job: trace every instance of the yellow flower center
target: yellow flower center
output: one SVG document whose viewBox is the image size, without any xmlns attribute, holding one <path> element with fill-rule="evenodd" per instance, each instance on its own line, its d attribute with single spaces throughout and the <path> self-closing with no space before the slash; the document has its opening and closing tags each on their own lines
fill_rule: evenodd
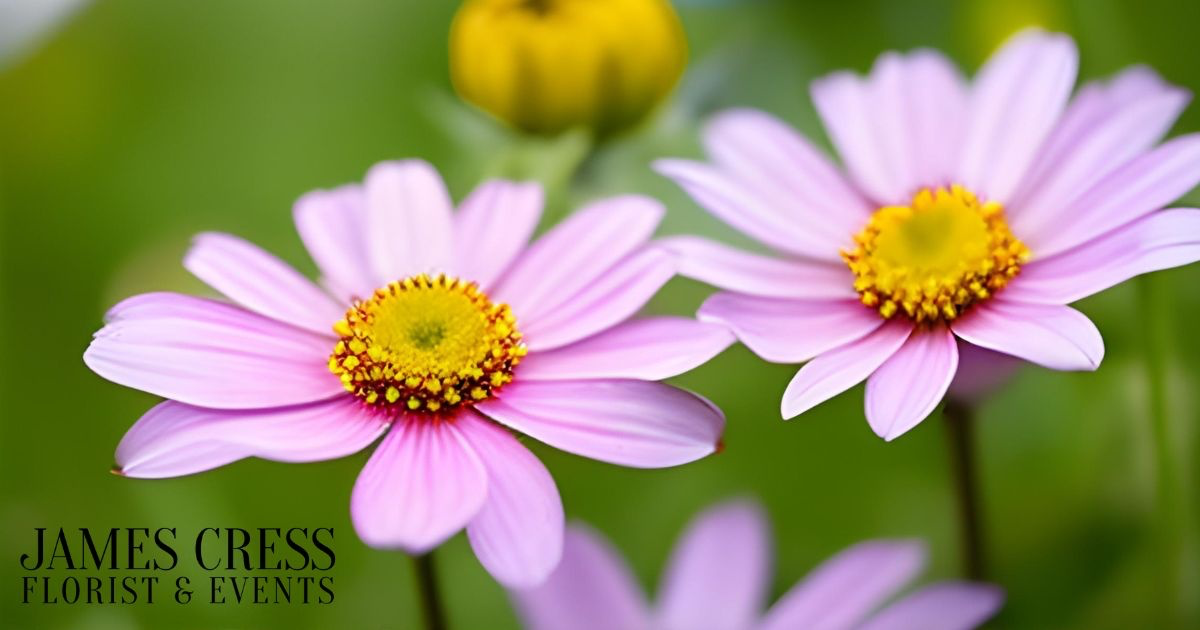
<svg viewBox="0 0 1200 630">
<path fill-rule="evenodd" d="M 367 403 L 384 409 L 434 413 L 485 400 L 513 379 L 513 370 L 527 351 L 508 305 L 493 303 L 475 284 L 442 275 L 436 277 L 420 274 L 378 289 L 369 299 L 356 302 L 333 328 L 340 337 L 329 360 L 329 369 L 342 380 L 344 387 Z"/>
<path fill-rule="evenodd" d="M 958 317 L 973 304 L 989 298 L 1019 272 L 1021 264 L 1028 260 L 1030 253 L 1027 247 L 1012 234 L 1006 222 L 1002 205 L 996 202 L 980 203 L 974 194 L 955 184 L 951 188 L 923 189 L 916 193 L 908 206 L 887 206 L 876 211 L 862 231 L 855 236 L 856 247 L 851 251 L 842 251 L 842 257 L 855 275 L 855 287 L 864 305 L 877 310 L 886 319 L 900 312 L 916 322 L 948 322 Z"/>
</svg>

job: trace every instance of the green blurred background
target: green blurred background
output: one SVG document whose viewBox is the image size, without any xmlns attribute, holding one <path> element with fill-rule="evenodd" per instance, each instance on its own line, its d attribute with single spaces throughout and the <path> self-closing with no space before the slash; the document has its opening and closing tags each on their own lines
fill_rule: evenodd
<svg viewBox="0 0 1200 630">
<path fill-rule="evenodd" d="M 517 139 L 455 100 L 447 78 L 446 38 L 455 3 L 430 1 L 102 0 L 86 7 L 32 54 L 0 71 L 0 479 L 0 626 L 7 628 L 413 628 L 419 623 L 408 557 L 369 549 L 355 538 L 347 513 L 350 489 L 367 453 L 309 466 L 250 460 L 188 478 L 141 482 L 108 475 L 114 447 L 128 426 L 156 400 L 106 382 L 86 370 L 80 356 L 106 308 L 122 297 L 149 290 L 205 291 L 177 264 L 193 232 L 222 229 L 252 239 L 306 271 L 314 271 L 291 227 L 290 204 L 304 191 L 359 179 L 371 163 L 416 155 L 436 163 L 459 198 L 481 177 L 499 171 L 537 176 L 556 188 L 550 221 L 584 198 L 627 191 L 655 194 L 671 207 L 660 233 L 698 232 L 746 245 L 647 167 L 656 156 L 698 155 L 697 128 L 708 112 L 744 104 L 774 112 L 826 145 L 806 93 L 810 79 L 837 68 L 866 69 L 881 50 L 929 45 L 944 50 L 971 72 L 1008 33 L 1029 22 L 1069 31 L 1080 44 L 1082 78 L 1103 77 L 1131 63 L 1149 63 L 1173 83 L 1200 90 L 1200 2 L 1143 0 L 912 2 L 856 0 L 833 2 L 686 2 L 678 6 L 691 41 L 691 66 L 674 100 L 637 133 L 618 140 L 587 161 L 567 190 L 571 163 L 585 150 L 578 136 L 539 142 Z M 1196 514 L 1200 345 L 1193 323 L 1200 308 L 1200 266 L 1140 279 L 1081 303 L 1105 335 L 1108 356 L 1098 373 L 1066 374 L 1029 367 L 983 407 L 979 434 L 986 524 L 993 577 L 1009 594 L 994 628 L 1200 628 Z M 737 346 L 677 382 L 708 395 L 729 414 L 725 453 L 665 472 L 627 470 L 532 445 L 558 481 L 568 516 L 594 524 L 622 549 L 644 586 L 653 590 L 670 546 L 690 516 L 720 498 L 748 494 L 764 501 L 778 536 L 773 596 L 780 594 L 824 558 L 857 540 L 910 535 L 930 541 L 932 561 L 925 579 L 953 577 L 958 563 L 953 495 L 942 422 L 936 415 L 891 445 L 873 436 L 862 416 L 860 387 L 787 424 L 778 419 L 778 400 L 795 367 L 767 365 Z M 334 605 L 175 605 L 164 588 L 155 606 L 22 606 L 17 558 L 31 547 L 33 527 L 178 527 L 184 539 L 207 525 L 252 527 L 333 526 L 337 533 Z M 507 600 L 458 535 L 437 553 L 453 628 L 515 628 Z M 708 292 L 699 284 L 677 279 L 650 306 L 654 312 L 690 314 Z M 1172 133 L 1200 130 L 1200 106 L 1191 107 Z"/>
</svg>

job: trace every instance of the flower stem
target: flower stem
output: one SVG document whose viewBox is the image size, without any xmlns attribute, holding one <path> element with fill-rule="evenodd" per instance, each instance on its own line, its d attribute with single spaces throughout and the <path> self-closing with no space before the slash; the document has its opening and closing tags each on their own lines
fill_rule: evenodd
<svg viewBox="0 0 1200 630">
<path fill-rule="evenodd" d="M 433 560 L 433 551 L 425 554 L 413 556 L 413 560 L 418 586 L 425 630 L 446 630 L 447 626 L 444 609 L 437 581 L 436 569 Z"/>
<path fill-rule="evenodd" d="M 975 410 L 967 403 L 950 398 L 946 404 L 943 414 L 946 420 L 949 450 L 956 491 L 959 516 L 963 570 L 965 577 L 972 580 L 983 580 L 985 575 L 984 549 L 975 446 Z"/>
</svg>

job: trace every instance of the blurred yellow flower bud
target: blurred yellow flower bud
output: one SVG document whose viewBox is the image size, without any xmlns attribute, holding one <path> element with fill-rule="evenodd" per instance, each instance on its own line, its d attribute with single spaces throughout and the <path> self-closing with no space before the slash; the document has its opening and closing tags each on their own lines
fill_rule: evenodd
<svg viewBox="0 0 1200 630">
<path fill-rule="evenodd" d="M 599 136 L 609 135 L 637 123 L 669 93 L 681 74 L 686 62 L 686 40 L 679 19 L 667 0 L 467 0 L 457 12 L 450 33 L 450 64 L 453 83 L 460 96 L 523 131 L 550 135 L 579 125 L 589 128 Z"/>
</svg>

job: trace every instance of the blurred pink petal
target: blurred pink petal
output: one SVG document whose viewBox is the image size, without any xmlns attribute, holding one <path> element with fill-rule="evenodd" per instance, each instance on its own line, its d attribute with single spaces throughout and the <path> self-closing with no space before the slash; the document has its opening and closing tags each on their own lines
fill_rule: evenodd
<svg viewBox="0 0 1200 630">
<path fill-rule="evenodd" d="M 421 273 L 437 273 L 447 270 L 451 259 L 451 201 L 441 177 L 432 166 L 420 159 L 394 162 L 383 162 L 372 167 L 367 174 L 364 185 L 366 206 L 366 237 L 367 251 L 376 276 L 386 281 L 396 280 Z"/>
<path fill-rule="evenodd" d="M 473 413 L 463 413 L 454 422 L 483 462 L 488 474 L 487 497 L 482 508 L 467 525 L 467 534 L 476 556 L 493 577 L 507 587 L 526 587 L 541 584 L 557 565 L 561 557 L 564 525 L 563 508 L 555 483 L 542 463 L 504 429 Z"/>
<path fill-rule="evenodd" d="M 664 630 L 738 630 L 752 628 L 760 615 L 768 592 L 772 561 L 767 520 L 758 505 L 751 502 L 733 501 L 723 503 L 707 510 L 695 518 L 674 548 L 659 587 L 656 628 Z"/>
<path fill-rule="evenodd" d="M 339 396 L 329 400 L 297 406 L 255 410 L 218 410 L 191 406 L 173 401 L 162 402 L 142 416 L 123 437 L 116 451 L 116 461 L 122 475 L 143 478 L 173 477 L 208 470 L 251 456 L 286 462 L 307 462 L 339 458 L 359 451 L 371 444 L 389 426 L 387 422 L 350 397 Z"/>
<path fill-rule="evenodd" d="M 894 320 L 886 323 L 862 338 L 819 355 L 802 367 L 789 384 L 783 396 L 780 413 L 784 419 L 790 419 L 864 381 L 902 346 L 909 337 L 914 325 L 906 320 Z"/>
<path fill-rule="evenodd" d="M 1171 209 L 1151 213 L 1129 225 L 1053 257 L 1034 261 L 1026 266 L 1003 295 L 1006 300 L 1052 304 L 1070 303 L 1104 290 L 1140 274 L 1189 264 L 1200 260 L 1200 209 Z"/>
<path fill-rule="evenodd" d="M 960 339 L 958 344 L 959 360 L 955 376 L 949 387 L 948 396 L 967 402 L 978 402 L 993 393 L 1008 382 L 1022 364 L 1020 360 L 1014 356 L 993 351 Z"/>
<path fill-rule="evenodd" d="M 630 317 L 640 310 L 675 273 L 675 259 L 664 251 L 653 248 L 646 248 L 632 254 L 612 267 L 605 273 L 553 310 L 519 324 L 526 337 L 525 341 L 531 351 L 543 351 L 561 347 L 599 333 Z"/>
<path fill-rule="evenodd" d="M 861 626 L 858 630 L 972 630 L 994 616 L 1004 601 L 1003 592 L 997 587 L 980 584 L 945 582 L 926 587 L 887 607 Z"/>
<path fill-rule="evenodd" d="M 825 299 L 858 299 L 853 288 L 853 275 L 844 264 L 801 260 L 787 260 L 746 252 L 702 237 L 678 236 L 662 239 L 658 244 L 679 256 L 679 274 L 724 289 L 744 294 L 780 298 Z"/>
<path fill-rule="evenodd" d="M 698 203 L 715 216 L 739 231 L 780 251 L 815 259 L 829 261 L 839 261 L 837 250 L 848 242 L 845 238 L 836 239 L 805 230 L 791 215 L 794 209 L 780 207 L 763 198 L 763 192 L 755 189 L 737 177 L 700 162 L 675 159 L 665 159 L 654 162 L 656 172 L 672 179 Z"/>
<path fill-rule="evenodd" d="M 868 422 L 875 433 L 889 442 L 912 429 L 929 415 L 941 401 L 955 374 L 958 362 L 957 345 L 953 334 L 946 328 L 925 329 L 917 328 L 899 350 L 869 377 L 866 392 L 866 414 Z"/>
<path fill-rule="evenodd" d="M 571 525 L 566 530 L 561 562 L 546 582 L 534 588 L 509 590 L 523 627 L 528 630 L 652 630 L 650 612 L 636 580 L 619 554 L 600 535 L 581 525 Z"/>
<path fill-rule="evenodd" d="M 565 380 L 619 378 L 658 380 L 672 377 L 698 367 L 728 347 L 736 339 L 725 327 L 680 317 L 655 317 L 628 321 L 578 342 L 551 350 L 532 353 L 520 364 L 520 379 L 525 380 Z"/>
<path fill-rule="evenodd" d="M 855 229 L 869 216 L 871 207 L 844 178 L 827 158 L 804 138 L 785 124 L 766 113 L 751 109 L 733 109 L 718 114 L 706 125 L 703 135 L 704 145 L 711 158 L 720 167 L 751 183 L 755 190 L 762 190 L 775 208 L 798 223 L 803 230 L 817 233 L 828 242 L 841 242 L 848 231 Z"/>
<path fill-rule="evenodd" d="M 1200 133 L 1171 140 L 1129 162 L 1106 177 L 1058 212 L 1054 220 L 1025 235 L 1025 240 L 1036 256 L 1043 259 L 1073 248 L 1162 208 L 1200 183 Z"/>
<path fill-rule="evenodd" d="M 892 123 L 911 126 L 905 145 L 913 162 L 916 179 L 910 181 L 910 189 L 936 182 L 943 185 L 952 183 L 958 166 L 967 114 L 968 91 L 964 79 L 953 63 L 936 50 L 919 49 L 908 54 L 904 60 L 906 67 L 901 88 L 905 99 L 904 117 Z"/>
<path fill-rule="evenodd" d="M 857 300 L 802 301 L 753 297 L 731 292 L 722 292 L 712 296 L 699 308 L 698 317 L 703 321 L 722 323 L 730 327 L 741 342 L 761 357 L 771 362 L 790 363 L 806 361 L 824 352 L 862 338 L 883 324 L 885 320 L 875 312 L 862 306 Z"/>
<path fill-rule="evenodd" d="M 86 365 L 99 375 L 114 382 L 193 405 L 226 409 L 275 407 L 326 399 L 344 392 L 341 384 L 326 367 L 333 340 L 220 302 L 178 294 L 160 293 L 137 296 L 118 304 L 109 312 L 109 323 L 96 333 L 84 356 Z"/>
<path fill-rule="evenodd" d="M 383 282 L 372 269 L 367 253 L 366 201 L 360 185 L 346 185 L 333 190 L 318 190 L 302 196 L 295 204 L 293 212 L 296 228 L 306 248 L 320 270 L 324 281 L 347 306 L 354 299 L 368 296 Z"/>
<path fill-rule="evenodd" d="M 488 474 L 479 456 L 464 438 L 455 421 L 441 421 L 415 416 L 399 418 L 371 456 L 354 485 L 351 500 L 352 522 L 359 537 L 367 544 L 379 548 L 400 549 L 412 554 L 424 553 L 439 545 L 462 528 L 481 511 L 488 494 Z"/>
<path fill-rule="evenodd" d="M 758 630 L 847 630 L 853 628 L 918 574 L 925 562 L 925 550 L 920 543 L 909 541 L 871 541 L 856 545 L 829 559 L 790 590 L 770 610 Z"/>
<path fill-rule="evenodd" d="M 1001 299 L 996 299 L 986 304 L 980 305 L 952 324 L 954 333 L 970 343 L 1011 355 L 1057 370 L 1096 370 L 1104 356 L 1104 344 L 1099 332 L 1088 318 L 1074 309 L 1064 305 L 1030 304 Z"/>
<path fill-rule="evenodd" d="M 1008 203 L 1036 157 L 1036 153 L 1051 132 L 1067 104 L 1076 76 L 1078 61 L 1075 43 L 1068 36 L 1029 29 L 1016 35 L 991 57 L 978 74 L 972 89 L 961 164 L 956 180 L 990 200 Z"/>
<path fill-rule="evenodd" d="M 555 314 L 561 307 L 570 305 L 575 295 L 588 289 L 594 282 L 603 282 L 616 266 L 641 248 L 649 239 L 662 217 L 664 209 L 658 201 L 646 197 L 629 195 L 600 200 L 585 206 L 544 235 L 517 257 L 511 268 L 499 281 L 494 291 L 495 299 L 510 304 L 523 326 Z"/>
<path fill-rule="evenodd" d="M 345 309 L 309 280 L 278 258 L 247 241 L 231 235 L 216 233 L 205 233 L 196 237 L 183 262 L 185 268 L 207 284 L 235 302 L 255 312 L 287 324 L 298 326 L 322 335 L 332 335 L 332 324 L 343 316 Z"/>
<path fill-rule="evenodd" d="M 483 289 L 489 289 L 524 248 L 537 225 L 542 213 L 544 195 L 539 184 L 528 182 L 519 183 L 501 180 L 492 180 L 479 185 L 463 201 L 453 218 L 454 258 L 452 267 L 456 276 L 474 281 Z"/>
<path fill-rule="evenodd" d="M 711 403 L 695 394 L 660 383 L 634 380 L 597 380 L 593 381 L 519 381 L 505 387 L 500 396 L 481 402 L 477 407 L 481 412 L 513 429 L 567 452 L 615 464 L 639 468 L 669 467 L 694 461 L 714 452 L 724 427 L 724 417 Z"/>
</svg>

